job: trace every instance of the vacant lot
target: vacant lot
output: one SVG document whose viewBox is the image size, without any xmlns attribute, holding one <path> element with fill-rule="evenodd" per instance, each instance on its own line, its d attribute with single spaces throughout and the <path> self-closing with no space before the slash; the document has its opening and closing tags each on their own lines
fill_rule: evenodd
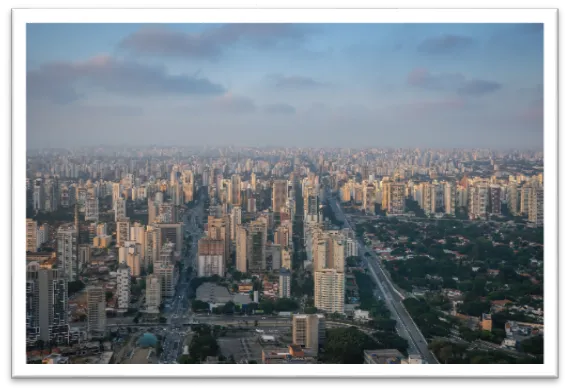
<svg viewBox="0 0 569 392">
<path fill-rule="evenodd" d="M 231 334 L 228 336 L 218 338 L 218 341 L 222 355 L 226 357 L 233 356 L 236 362 L 243 360 L 249 361 L 254 360 L 260 363 L 261 359 L 261 352 L 262 348 L 258 341 L 258 337 L 251 333 L 240 333 L 238 334 Z"/>
</svg>

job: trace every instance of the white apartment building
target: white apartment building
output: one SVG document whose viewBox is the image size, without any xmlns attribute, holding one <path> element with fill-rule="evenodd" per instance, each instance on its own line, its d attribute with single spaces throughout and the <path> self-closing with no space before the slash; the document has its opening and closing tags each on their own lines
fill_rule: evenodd
<svg viewBox="0 0 569 392">
<path fill-rule="evenodd" d="M 68 281 L 74 281 L 78 279 L 77 241 L 77 231 L 73 225 L 68 225 L 59 227 L 56 235 L 57 243 L 57 257 L 59 265 L 62 267 L 67 277 Z"/>
<path fill-rule="evenodd" d="M 222 253 L 217 255 L 199 255 L 198 260 L 198 277 L 209 277 L 215 275 L 224 276 L 224 258 Z"/>
<path fill-rule="evenodd" d="M 159 313 L 159 309 L 161 304 L 162 299 L 161 294 L 161 282 L 159 277 L 153 274 L 151 274 L 146 277 L 146 294 L 145 298 L 146 302 L 146 308 L 148 313 Z"/>
<path fill-rule="evenodd" d="M 130 269 L 127 264 L 123 262 L 119 266 L 117 270 L 117 307 L 120 312 L 125 312 L 128 310 L 130 302 L 131 276 Z"/>
<path fill-rule="evenodd" d="M 345 274 L 334 269 L 323 269 L 314 272 L 314 302 L 317 309 L 330 313 L 344 313 L 345 280 Z"/>
</svg>

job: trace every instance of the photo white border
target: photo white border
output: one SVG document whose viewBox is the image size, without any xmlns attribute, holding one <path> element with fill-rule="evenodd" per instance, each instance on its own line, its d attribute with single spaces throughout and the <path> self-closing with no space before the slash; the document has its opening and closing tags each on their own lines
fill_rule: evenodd
<svg viewBox="0 0 569 392">
<path fill-rule="evenodd" d="M 553 9 L 348 9 L 343 9 L 62 9 L 14 9 L 12 16 L 12 154 L 13 158 L 12 175 L 12 378 L 34 377 L 49 378 L 82 377 L 154 378 L 161 377 L 213 377 L 217 378 L 268 377 L 317 377 L 330 378 L 345 377 L 448 378 L 469 377 L 530 378 L 541 377 L 554 378 L 558 376 L 558 208 L 558 181 L 557 150 L 558 130 L 557 81 L 558 77 L 557 10 Z M 231 365 L 172 365 L 166 366 L 146 365 L 96 366 L 91 365 L 55 366 L 46 367 L 26 364 L 25 349 L 25 328 L 15 320 L 25 320 L 25 270 L 19 260 L 25 259 L 24 244 L 26 128 L 26 23 L 130 23 L 217 23 L 254 22 L 277 23 L 287 22 L 302 23 L 487 23 L 544 23 L 544 110 L 545 198 L 544 217 L 545 221 L 544 266 L 545 283 L 544 292 L 546 314 L 545 331 L 545 360 L 543 365 L 483 365 L 403 366 L 382 367 L 355 365 L 324 365 L 296 366 L 274 365 L 266 367 Z"/>
</svg>

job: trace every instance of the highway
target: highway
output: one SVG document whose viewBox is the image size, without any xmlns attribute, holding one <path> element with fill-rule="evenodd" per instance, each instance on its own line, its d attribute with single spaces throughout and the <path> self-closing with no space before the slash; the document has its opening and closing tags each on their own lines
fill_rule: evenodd
<svg viewBox="0 0 569 392">
<path fill-rule="evenodd" d="M 173 299 L 166 303 L 164 313 L 169 323 L 164 327 L 165 336 L 162 347 L 163 351 L 160 357 L 160 363 L 170 364 L 176 363 L 177 359 L 183 352 L 186 336 L 190 327 L 183 325 L 193 322 L 193 317 L 191 311 L 190 294 L 189 285 L 197 270 L 197 253 L 198 241 L 203 235 L 202 227 L 204 208 L 204 194 L 200 192 L 197 204 L 190 209 L 186 210 L 182 217 L 183 227 L 183 237 L 185 238 L 188 233 L 191 237 L 190 249 L 188 257 L 185 257 L 186 245 L 185 241 L 182 253 L 182 268 Z"/>
<path fill-rule="evenodd" d="M 380 290 L 384 301 L 397 323 L 396 329 L 399 335 L 404 338 L 409 342 L 409 347 L 408 352 L 411 354 L 420 354 L 424 360 L 431 364 L 439 363 L 428 348 L 428 344 L 418 327 L 409 315 L 402 302 L 405 297 L 395 288 L 385 272 L 382 268 L 380 262 L 375 253 L 358 240 L 359 254 L 367 267 Z M 347 219 L 342 210 L 337 199 L 332 197 L 328 192 L 328 201 L 334 212 L 336 218 L 344 222 L 344 227 L 354 230 Z M 370 256 L 366 257 L 367 252 Z"/>
</svg>

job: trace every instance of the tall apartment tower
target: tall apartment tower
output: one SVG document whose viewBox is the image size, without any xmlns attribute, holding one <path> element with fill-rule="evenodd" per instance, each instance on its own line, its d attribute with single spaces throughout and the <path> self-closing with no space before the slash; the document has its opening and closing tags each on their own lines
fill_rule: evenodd
<svg viewBox="0 0 569 392">
<path fill-rule="evenodd" d="M 77 255 L 78 251 L 78 240 L 77 231 L 73 225 L 68 225 L 59 227 L 56 235 L 57 245 L 57 256 L 58 264 L 63 270 L 67 277 L 68 281 L 76 281 L 79 276 Z"/>
<path fill-rule="evenodd" d="M 237 174 L 233 174 L 231 178 L 231 204 L 234 206 L 240 206 L 241 204 L 241 176 Z"/>
<path fill-rule="evenodd" d="M 37 222 L 32 219 L 26 219 L 26 252 L 36 252 L 38 243 L 37 236 Z"/>
<path fill-rule="evenodd" d="M 513 215 L 518 215 L 519 213 L 519 191 L 515 182 L 511 182 L 508 184 L 507 191 L 507 204 L 509 212 Z"/>
<path fill-rule="evenodd" d="M 247 251 L 248 271 L 259 272 L 266 270 L 266 253 L 267 231 L 267 224 L 262 220 L 257 220 L 250 223 L 248 228 Z"/>
<path fill-rule="evenodd" d="M 130 303 L 131 276 L 130 267 L 124 262 L 119 265 L 117 272 L 117 295 L 118 301 L 117 305 L 119 312 L 125 312 L 128 310 Z"/>
<path fill-rule="evenodd" d="M 299 345 L 304 348 L 309 348 L 314 352 L 318 352 L 318 347 L 324 343 L 325 339 L 325 317 L 321 314 L 296 314 L 292 316 L 292 344 Z"/>
<path fill-rule="evenodd" d="M 291 274 L 290 270 L 283 268 L 282 268 L 279 273 L 279 298 L 289 298 L 291 295 Z"/>
<path fill-rule="evenodd" d="M 224 258 L 227 264 L 230 260 L 230 232 L 231 228 L 230 225 L 229 216 L 224 216 L 221 218 L 216 218 L 210 215 L 208 218 L 208 237 L 212 239 L 223 240 L 224 242 Z"/>
<path fill-rule="evenodd" d="M 102 287 L 94 286 L 87 287 L 87 331 L 90 337 L 101 337 L 105 335 L 106 323 L 106 303 L 105 292 Z"/>
<path fill-rule="evenodd" d="M 389 202 L 387 212 L 393 215 L 403 214 L 405 210 L 405 183 L 395 182 L 390 184 L 389 189 Z"/>
<path fill-rule="evenodd" d="M 288 180 L 275 180 L 273 184 L 272 195 L 272 209 L 275 214 L 281 211 L 281 208 L 285 206 L 288 196 Z"/>
<path fill-rule="evenodd" d="M 236 229 L 236 269 L 243 273 L 247 273 L 247 247 L 248 233 L 246 228 L 240 225 L 238 225 Z"/>
<path fill-rule="evenodd" d="M 173 258 L 174 254 L 174 244 L 170 243 L 165 243 L 161 249 L 158 261 L 154 263 L 154 274 L 160 278 L 161 294 L 161 299 L 171 298 L 174 296 L 177 279 L 176 271 Z"/>
<path fill-rule="evenodd" d="M 321 232 L 314 235 L 312 248 L 314 264 L 314 297 L 315 307 L 320 310 L 330 313 L 344 313 L 345 281 L 345 276 L 344 272 L 345 266 L 343 236 L 335 232 Z"/>
<path fill-rule="evenodd" d="M 198 241 L 198 277 L 209 277 L 216 275 L 223 277 L 225 274 L 224 245 L 224 241 L 207 238 L 203 238 Z"/>
<path fill-rule="evenodd" d="M 485 218 L 487 213 L 488 205 L 489 188 L 487 184 L 483 183 L 479 183 L 469 188 L 470 193 L 469 202 L 469 215 L 470 219 Z"/>
<path fill-rule="evenodd" d="M 488 205 L 488 213 L 495 215 L 501 215 L 501 189 L 499 185 L 494 184 L 489 186 Z"/>
<path fill-rule="evenodd" d="M 231 227 L 230 238 L 233 243 L 236 239 L 236 230 L 239 225 L 241 225 L 242 219 L 242 211 L 240 206 L 234 206 L 231 211 L 230 223 Z"/>
<path fill-rule="evenodd" d="M 519 202 L 520 208 L 520 213 L 523 215 L 529 215 L 529 211 L 531 187 L 530 184 L 524 184 L 521 189 L 520 192 L 520 198 Z"/>
<path fill-rule="evenodd" d="M 116 222 L 116 247 L 124 247 L 126 241 L 129 241 L 130 237 L 130 218 L 123 218 Z"/>
<path fill-rule="evenodd" d="M 159 313 L 159 309 L 162 301 L 161 292 L 161 278 L 153 274 L 151 274 L 146 277 L 146 307 L 147 313 Z"/>
<path fill-rule="evenodd" d="M 444 184 L 444 206 L 445 214 L 455 216 L 456 200 L 456 187 L 454 183 L 448 182 Z"/>
<path fill-rule="evenodd" d="M 69 344 L 68 305 L 68 293 L 67 280 L 63 271 L 55 268 L 57 260 L 53 258 L 43 263 L 32 262 L 27 265 L 26 278 L 26 340 L 28 346 L 34 345 L 39 339 L 45 343 L 52 342 L 56 344 Z"/>
<path fill-rule="evenodd" d="M 113 203 L 113 208 L 115 217 L 115 221 L 117 222 L 125 218 L 126 218 L 126 201 L 123 197 L 118 197 Z"/>
<path fill-rule="evenodd" d="M 536 226 L 543 226 L 543 215 L 544 211 L 543 202 L 543 188 L 540 186 L 536 186 L 531 189 L 530 193 L 528 211 L 528 221 Z"/>
<path fill-rule="evenodd" d="M 85 220 L 87 221 L 91 221 L 98 222 L 99 218 L 99 199 L 95 196 L 88 196 L 86 200 L 85 201 Z"/>
</svg>

